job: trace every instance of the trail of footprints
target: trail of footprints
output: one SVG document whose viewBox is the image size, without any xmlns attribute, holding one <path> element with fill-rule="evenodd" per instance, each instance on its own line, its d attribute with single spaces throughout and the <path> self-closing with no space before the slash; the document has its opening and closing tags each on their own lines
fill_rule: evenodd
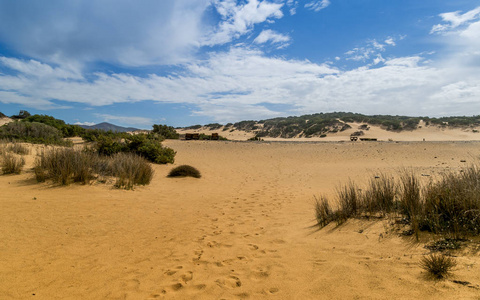
<svg viewBox="0 0 480 300">
<path fill-rule="evenodd" d="M 282 208 L 284 201 L 288 201 L 288 197 L 279 195 L 277 184 L 274 180 L 270 187 L 251 193 L 246 197 L 237 197 L 220 203 L 213 207 L 220 212 L 213 217 L 207 215 L 203 216 L 206 220 L 199 220 L 200 228 L 203 234 L 194 241 L 199 245 L 193 252 L 189 263 L 191 267 L 188 271 L 180 265 L 165 271 L 165 276 L 170 277 L 173 283 L 163 288 L 160 294 L 165 295 L 174 292 L 199 293 L 208 288 L 220 287 L 222 289 L 233 291 L 245 286 L 242 278 L 258 282 L 266 281 L 272 273 L 271 266 L 253 268 L 256 258 L 267 256 L 276 259 L 281 258 L 274 246 L 285 243 L 282 239 L 272 239 L 271 244 L 274 249 L 263 249 L 255 243 L 255 240 L 267 233 L 267 229 L 258 225 L 257 219 L 269 220 L 273 225 L 275 220 L 275 210 Z M 208 282 L 197 282 L 194 272 L 208 272 Z M 274 295 L 280 292 L 277 286 L 254 292 L 259 292 L 265 295 Z M 236 225 L 255 225 L 254 231 L 244 232 L 237 231 Z M 240 298 L 245 298 L 251 296 L 247 292 L 233 294 Z M 214 258 L 220 249 L 222 254 L 230 257 Z M 269 201 L 259 202 L 270 196 Z M 277 267 L 282 265 L 278 262 Z"/>
</svg>

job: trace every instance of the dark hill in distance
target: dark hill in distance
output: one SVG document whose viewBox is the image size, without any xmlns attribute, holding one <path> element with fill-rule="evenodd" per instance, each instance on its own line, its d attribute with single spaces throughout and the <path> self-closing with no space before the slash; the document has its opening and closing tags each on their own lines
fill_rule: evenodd
<svg viewBox="0 0 480 300">
<path fill-rule="evenodd" d="M 127 132 L 140 130 L 140 129 L 129 127 L 128 128 L 126 127 L 118 126 L 110 123 L 104 122 L 90 126 L 86 125 L 78 125 L 81 127 L 87 129 L 97 129 L 106 131 L 121 132 Z"/>
</svg>

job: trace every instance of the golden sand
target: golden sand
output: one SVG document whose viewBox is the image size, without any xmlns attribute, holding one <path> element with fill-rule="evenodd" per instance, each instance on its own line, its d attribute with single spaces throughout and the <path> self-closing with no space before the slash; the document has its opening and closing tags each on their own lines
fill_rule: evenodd
<svg viewBox="0 0 480 300">
<path fill-rule="evenodd" d="M 166 177 L 173 165 L 155 165 L 155 175 L 151 184 L 132 191 L 119 190 L 104 184 L 57 186 L 36 183 L 32 172 L 33 154 L 27 161 L 26 172 L 21 175 L 0 176 L 0 299 L 270 299 L 478 299 L 480 292 L 480 258 L 478 254 L 466 252 L 459 256 L 453 279 L 470 282 L 468 287 L 449 280 L 437 282 L 427 279 L 418 262 L 428 251 L 410 238 L 387 232 L 387 221 L 352 220 L 336 229 L 332 224 L 319 231 L 315 224 L 313 204 L 315 195 L 333 195 L 337 185 L 351 179 L 362 185 L 378 173 L 395 174 L 400 168 L 412 167 L 416 172 L 433 176 L 447 170 L 457 170 L 474 161 L 480 154 L 480 142 L 403 142 L 257 143 L 210 141 L 177 141 L 164 142 L 178 152 L 175 165 L 189 164 L 199 169 L 203 175 L 202 179 Z"/>
</svg>

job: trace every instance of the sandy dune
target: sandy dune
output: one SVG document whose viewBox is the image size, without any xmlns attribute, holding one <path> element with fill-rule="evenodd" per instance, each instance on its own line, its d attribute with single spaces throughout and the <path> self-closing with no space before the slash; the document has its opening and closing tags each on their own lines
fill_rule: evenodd
<svg viewBox="0 0 480 300">
<path fill-rule="evenodd" d="M 0 126 L 2 126 L 8 123 L 13 122 L 13 120 L 7 117 L 8 118 L 0 118 Z"/>
<path fill-rule="evenodd" d="M 387 221 L 352 220 L 337 229 L 332 226 L 319 230 L 314 226 L 313 196 L 322 194 L 333 195 L 336 186 L 350 178 L 361 184 L 380 172 L 391 174 L 404 167 L 411 167 L 419 173 L 434 175 L 449 169 L 458 170 L 480 156 L 480 142 L 396 142 L 268 143 L 255 143 L 208 141 L 167 141 L 166 144 L 178 152 L 175 165 L 189 164 L 198 168 L 204 176 L 200 179 L 185 178 L 171 179 L 165 177 L 172 166 L 155 166 L 155 176 L 151 185 L 131 191 L 118 190 L 103 184 L 58 187 L 36 183 L 30 170 L 21 175 L 0 177 L 0 299 L 260 299 L 480 299 L 480 257 L 469 249 L 459 255 L 454 279 L 471 283 L 466 286 L 450 281 L 434 282 L 425 278 L 425 273 L 418 265 L 420 258 L 428 252 L 422 245 L 395 233 L 387 233 Z M 32 156 L 28 161 L 27 169 L 33 162 Z"/>
<path fill-rule="evenodd" d="M 406 130 L 399 132 L 383 130 L 380 126 L 369 125 L 369 130 L 363 130 L 364 136 L 360 137 L 372 138 L 376 138 L 380 141 L 423 141 L 425 138 L 425 141 L 480 141 L 480 128 L 474 127 L 464 127 L 462 128 L 434 126 L 436 125 L 426 126 L 425 122 L 421 121 L 418 128 L 412 131 Z M 264 141 L 308 141 L 312 142 L 321 141 L 350 141 L 350 135 L 356 131 L 360 131 L 359 127 L 362 123 L 347 123 L 352 127 L 342 132 L 332 133 L 328 133 L 326 137 L 322 138 L 318 137 L 304 138 L 278 138 L 264 137 Z M 254 131 L 228 130 L 223 131 L 223 128 L 212 130 L 205 128 L 194 130 L 183 129 L 177 130 L 180 134 L 191 133 L 203 133 L 209 135 L 216 132 L 230 140 L 239 141 L 244 141 L 255 136 Z"/>
</svg>

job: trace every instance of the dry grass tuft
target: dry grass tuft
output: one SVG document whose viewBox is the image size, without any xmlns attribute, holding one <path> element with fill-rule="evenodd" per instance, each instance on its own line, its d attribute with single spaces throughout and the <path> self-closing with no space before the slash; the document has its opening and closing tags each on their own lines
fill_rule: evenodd
<svg viewBox="0 0 480 300">
<path fill-rule="evenodd" d="M 25 166 L 25 161 L 23 157 L 18 157 L 15 155 L 11 153 L 3 153 L 2 156 L 2 164 L 1 166 L 3 175 L 4 174 L 20 174 L 22 171 L 24 164 Z"/>
<path fill-rule="evenodd" d="M 420 262 L 420 266 L 427 271 L 429 276 L 430 276 L 434 279 L 439 280 L 446 278 L 452 275 L 452 269 L 456 266 L 456 262 L 454 258 L 443 254 L 432 254 L 423 257 Z"/>
</svg>

